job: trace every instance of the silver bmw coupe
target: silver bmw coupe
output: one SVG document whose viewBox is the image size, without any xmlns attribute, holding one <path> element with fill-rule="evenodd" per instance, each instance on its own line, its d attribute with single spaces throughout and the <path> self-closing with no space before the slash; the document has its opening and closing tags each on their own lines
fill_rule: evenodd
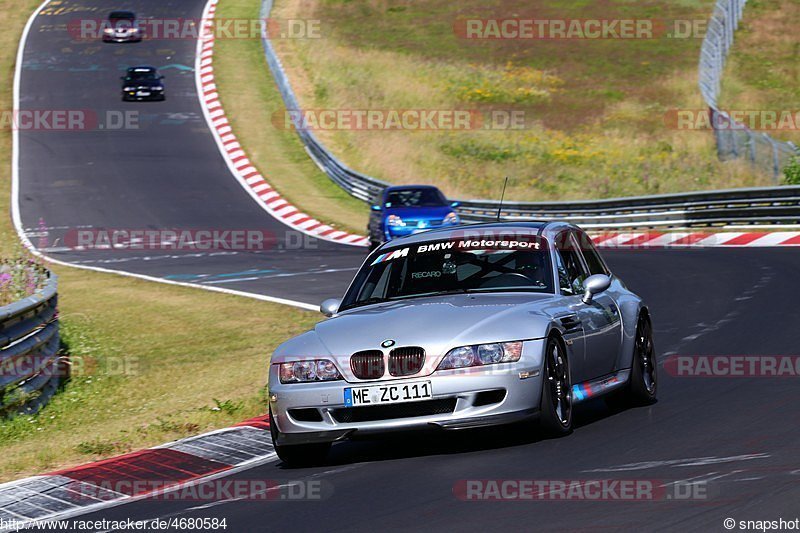
<svg viewBox="0 0 800 533">
<path fill-rule="evenodd" d="M 426 232 L 391 241 L 369 255 L 341 300 L 325 300 L 320 309 L 329 319 L 278 347 L 271 359 L 269 377 L 270 428 L 277 453 L 286 464 L 299 466 L 323 461 L 333 441 L 389 431 L 423 429 L 451 430 L 532 421 L 548 434 L 563 435 L 572 431 L 573 405 L 602 394 L 637 405 L 656 401 L 656 365 L 649 308 L 612 273 L 583 229 L 561 222 L 522 222 L 457 227 Z"/>
</svg>

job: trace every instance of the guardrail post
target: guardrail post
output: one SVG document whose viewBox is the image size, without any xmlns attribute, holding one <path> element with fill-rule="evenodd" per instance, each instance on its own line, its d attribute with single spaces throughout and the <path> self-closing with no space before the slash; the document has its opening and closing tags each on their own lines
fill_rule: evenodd
<svg viewBox="0 0 800 533">
<path fill-rule="evenodd" d="M 750 162 L 754 164 L 756 163 L 756 145 L 754 136 L 752 132 L 748 130 L 745 131 L 747 137 L 748 149 Z"/>
<path fill-rule="evenodd" d="M 777 144 L 770 136 L 765 133 L 763 133 L 764 136 L 771 148 L 773 159 L 773 176 L 777 186 L 780 182 L 780 171 L 781 171 Z"/>
</svg>

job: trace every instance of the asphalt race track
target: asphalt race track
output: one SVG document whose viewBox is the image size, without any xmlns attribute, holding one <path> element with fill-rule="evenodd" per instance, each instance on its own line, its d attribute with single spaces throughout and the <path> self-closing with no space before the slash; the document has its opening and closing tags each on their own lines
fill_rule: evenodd
<svg viewBox="0 0 800 533">
<path fill-rule="evenodd" d="M 28 38 L 24 56 L 20 92 L 20 110 L 87 110 L 86 131 L 29 130 L 20 132 L 20 210 L 23 226 L 35 244 L 53 258 L 74 263 L 287 298 L 317 304 L 320 294 L 337 297 L 367 252 L 364 248 L 344 246 L 301 235 L 266 214 L 231 175 L 207 127 L 196 92 L 193 69 L 196 43 L 195 39 L 145 40 L 140 43 L 105 44 L 97 40 L 75 40 L 69 30 L 77 20 L 106 18 L 111 5 L 103 0 L 62 1 L 57 8 L 45 9 L 35 21 Z M 122 229 L 239 230 L 262 231 L 276 239 L 271 250 L 198 251 L 67 249 L 70 236 L 80 229 Z M 127 67 L 144 64 L 158 67 L 165 77 L 166 102 L 121 102 L 120 79 Z M 124 3 L 141 18 L 200 18 L 204 4 L 202 0 L 139 1 Z M 116 128 L 114 122 L 124 112 L 137 112 L 136 129 Z M 321 287 L 337 288 L 338 293 L 321 293 Z M 46 240 L 35 236 L 47 232 Z"/>
<path fill-rule="evenodd" d="M 598 399 L 577 408 L 577 428 L 569 438 L 543 440 L 521 427 L 341 443 L 334 446 L 327 466 L 293 471 L 275 462 L 232 475 L 233 479 L 321 482 L 323 498 L 317 501 L 196 501 L 144 500 L 108 509 L 85 518 L 226 517 L 229 531 L 382 530 L 417 528 L 464 531 L 509 528 L 529 530 L 630 530 L 723 530 L 723 519 L 795 519 L 785 514 L 800 502 L 800 395 L 796 378 L 693 378 L 672 376 L 661 367 L 658 404 L 643 408 L 614 410 Z M 180 67 L 165 68 L 168 98 L 164 103 L 120 103 L 118 79 L 123 68 L 135 62 L 158 66 L 193 65 L 194 41 L 177 41 L 119 45 L 73 42 L 59 25 L 81 16 L 104 16 L 110 4 L 97 0 L 62 4 L 77 9 L 38 17 L 26 45 L 21 108 L 117 110 L 130 108 L 141 112 L 140 130 L 80 132 L 24 132 L 21 137 L 21 213 L 25 228 L 49 227 L 46 248 L 57 248 L 58 237 L 73 228 L 261 228 L 283 239 L 286 228 L 265 214 L 230 175 L 202 119 L 191 72 Z M 615 273 L 650 303 L 660 361 L 671 355 L 797 355 L 800 344 L 800 287 L 797 283 L 800 249 L 610 250 L 604 254 Z M 223 255 L 167 254 L 159 259 L 141 254 L 113 255 L 104 250 L 47 252 L 60 260 L 202 283 L 227 279 L 231 288 L 313 303 L 341 293 L 365 252 L 356 248 L 312 240 L 303 248 Z M 664 496 L 656 501 L 462 501 L 453 494 L 460 481 L 489 479 L 579 480 L 584 479 L 653 480 L 668 487 L 685 480 L 704 483 L 704 493 L 691 500 Z M 202 0 L 125 2 L 142 16 L 199 17 Z"/>
<path fill-rule="evenodd" d="M 145 500 L 90 515 L 86 518 L 227 517 L 234 531 L 357 530 L 416 528 L 457 531 L 514 530 L 722 530 L 723 519 L 765 519 L 783 516 L 800 498 L 798 387 L 795 378 L 691 378 L 670 376 L 661 367 L 659 402 L 650 407 L 618 411 L 609 409 L 601 399 L 586 404 L 576 410 L 578 427 L 572 435 L 558 440 L 541 440 L 519 427 L 335 444 L 326 467 L 299 470 L 285 469 L 278 461 L 234 475 L 235 479 L 287 481 L 321 480 L 323 501 L 229 501 L 225 502 Z M 689 252 L 622 252 L 607 254 L 613 270 L 651 303 L 659 357 L 674 353 L 682 355 L 795 355 L 800 344 L 800 312 L 795 304 L 800 292 L 792 283 L 799 253 L 789 250 L 701 250 Z M 597 479 L 652 480 L 666 484 L 682 480 L 705 481 L 706 499 L 643 501 L 518 501 L 502 502 L 460 501 L 452 491 L 459 480 L 512 479 L 563 480 Z"/>
</svg>

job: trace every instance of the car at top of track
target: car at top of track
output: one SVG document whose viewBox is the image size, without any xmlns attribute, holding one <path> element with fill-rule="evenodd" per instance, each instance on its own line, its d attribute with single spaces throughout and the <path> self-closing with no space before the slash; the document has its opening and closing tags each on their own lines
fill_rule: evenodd
<svg viewBox="0 0 800 533">
<path fill-rule="evenodd" d="M 138 24 L 135 13 L 128 11 L 112 11 L 109 16 L 107 23 L 103 25 L 103 31 L 102 38 L 103 42 L 140 42 L 142 39 L 142 30 Z"/>
<path fill-rule="evenodd" d="M 371 208 L 371 214 L 368 226 L 368 231 L 371 249 L 398 237 L 406 236 L 444 226 L 458 225 L 460 221 L 454 208 L 458 206 L 458 202 L 449 202 L 438 188 L 428 185 L 387 186 L 380 194 L 376 202 Z"/>
<path fill-rule="evenodd" d="M 558 435 L 571 432 L 573 404 L 601 395 L 631 403 L 650 403 L 656 399 L 656 365 L 650 314 L 644 302 L 611 272 L 586 233 L 576 226 L 561 222 L 528 222 L 466 226 L 440 229 L 401 238 L 381 246 L 368 256 L 341 300 L 325 300 L 320 310 L 331 318 L 276 348 L 269 369 L 269 426 L 278 456 L 289 465 L 322 461 L 333 441 L 374 433 L 422 428 L 452 430 L 535 420 L 547 432 Z"/>
<path fill-rule="evenodd" d="M 164 76 L 160 75 L 155 67 L 149 66 L 135 66 L 127 69 L 126 75 L 122 77 L 122 98 L 124 101 L 165 100 L 165 89 L 163 81 Z"/>
</svg>

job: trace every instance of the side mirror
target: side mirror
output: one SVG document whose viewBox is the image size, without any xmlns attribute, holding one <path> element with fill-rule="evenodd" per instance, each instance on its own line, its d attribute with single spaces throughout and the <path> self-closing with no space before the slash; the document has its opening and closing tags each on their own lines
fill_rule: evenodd
<svg viewBox="0 0 800 533">
<path fill-rule="evenodd" d="M 460 206 L 460 202 L 456 201 L 454 201 L 450 203 L 451 207 L 456 208 Z"/>
<path fill-rule="evenodd" d="M 327 317 L 333 316 L 338 310 L 341 303 L 340 299 L 335 298 L 331 298 L 323 301 L 320 306 L 320 312 Z"/>
<path fill-rule="evenodd" d="M 586 304 L 588 304 L 592 302 L 594 296 L 607 290 L 610 286 L 611 282 L 611 278 L 604 274 L 596 274 L 588 277 L 583 284 L 585 291 L 582 301 Z"/>
<path fill-rule="evenodd" d="M 163 75 L 161 75 L 157 78 L 160 80 L 165 78 L 165 76 Z"/>
<path fill-rule="evenodd" d="M 377 212 L 381 211 L 381 209 L 380 205 L 372 205 L 371 208 L 372 211 L 376 211 Z"/>
</svg>

